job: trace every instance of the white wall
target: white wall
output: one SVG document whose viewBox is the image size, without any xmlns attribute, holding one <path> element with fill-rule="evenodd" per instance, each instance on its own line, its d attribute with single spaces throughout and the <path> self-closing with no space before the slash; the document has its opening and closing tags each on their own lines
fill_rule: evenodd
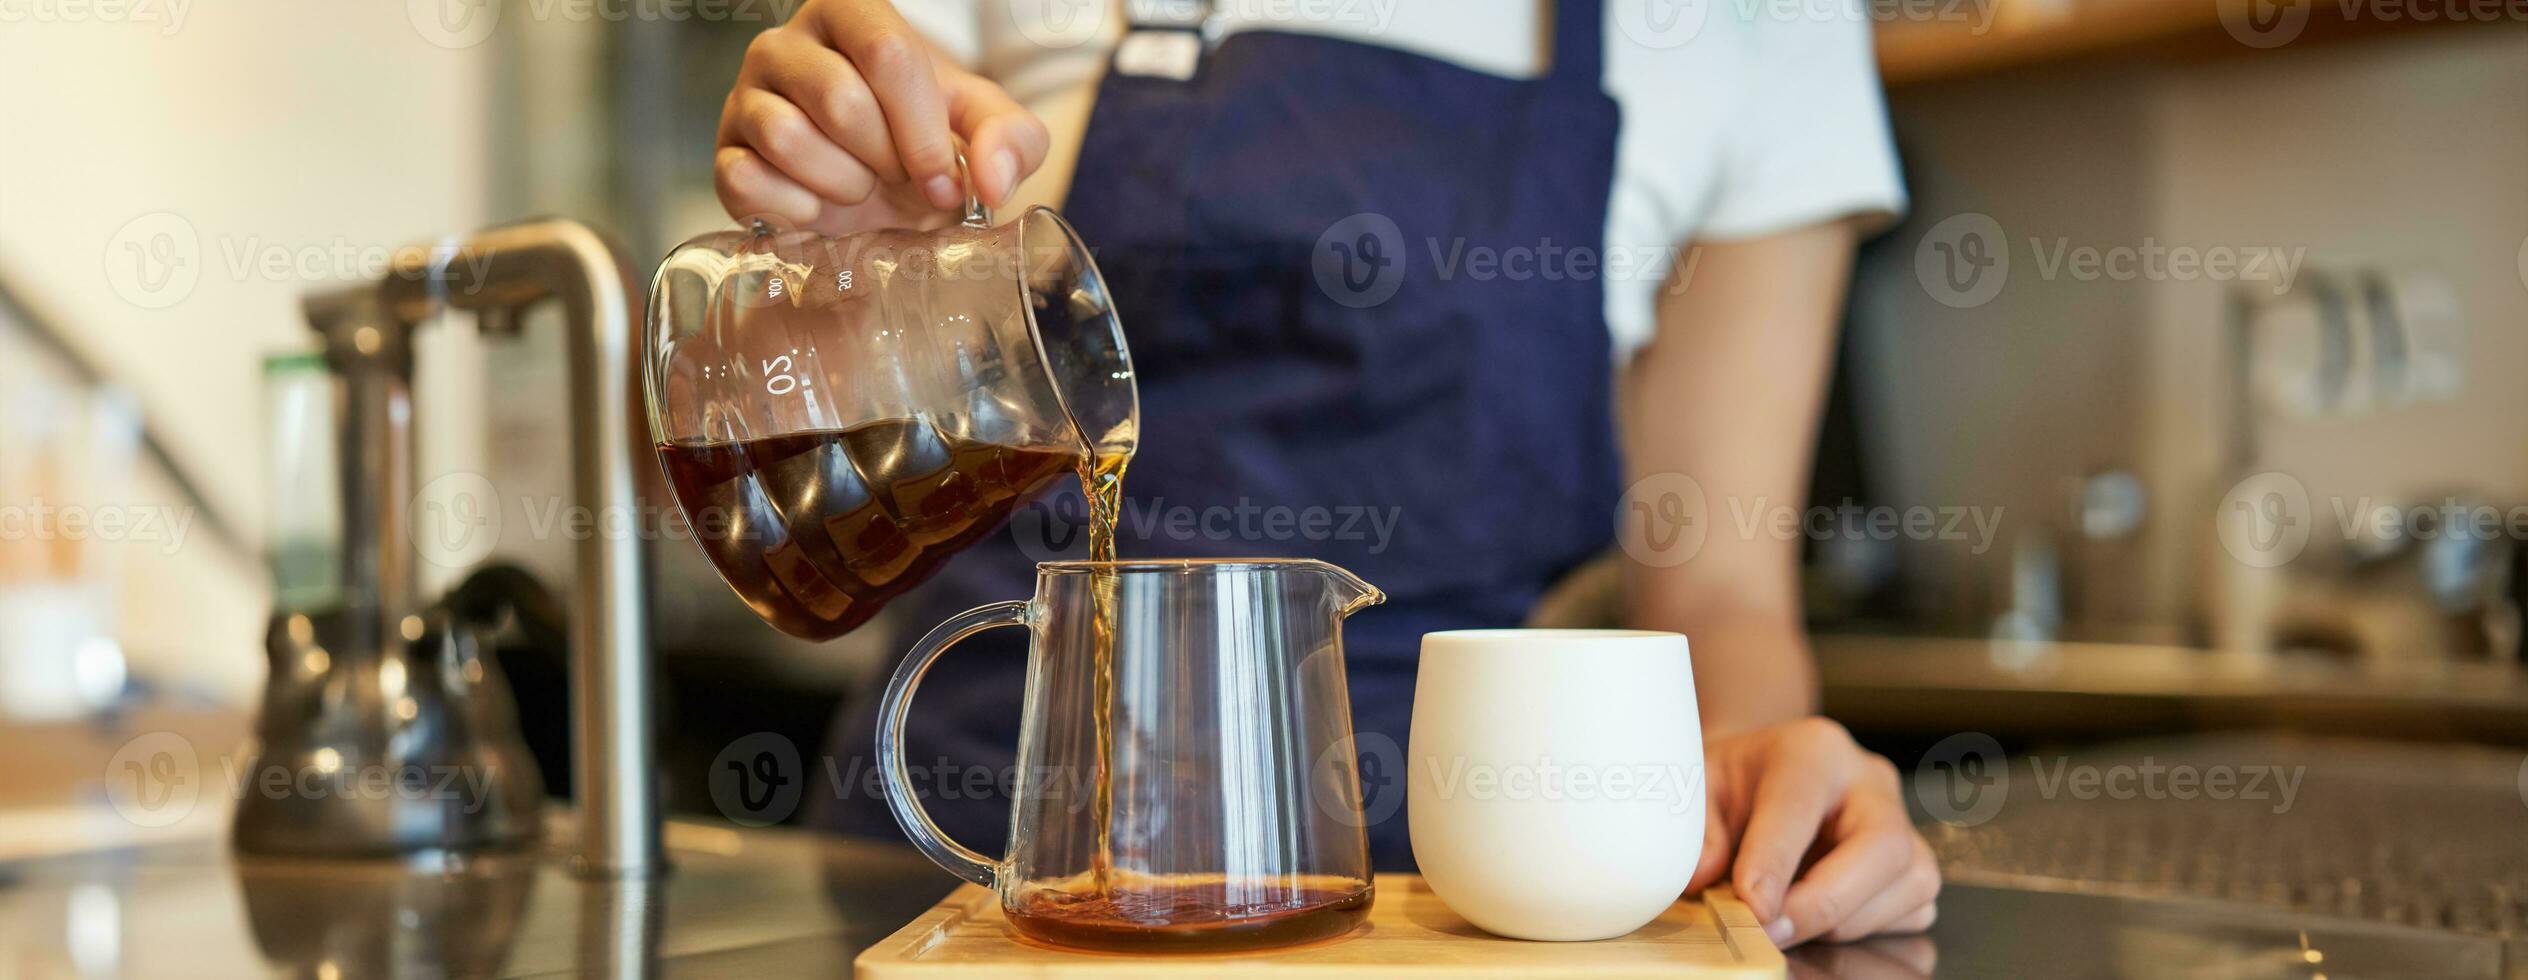
<svg viewBox="0 0 2528 980">
<path fill-rule="evenodd" d="M 149 8 L 154 22 L 110 21 L 32 0 L 0 27 L 0 264 L 78 332 L 77 343 L 137 392 L 148 416 L 222 509 L 253 526 L 261 523 L 264 496 L 258 373 L 262 353 L 307 345 L 296 299 L 319 284 L 359 277 L 362 263 L 397 246 L 484 224 L 487 214 L 489 80 L 495 42 L 456 48 L 435 45 L 410 19 L 408 3 L 336 3 L 313 0 L 177 0 Z M 260 567 L 196 534 L 169 556 L 155 543 L 128 545 L 123 640 L 139 670 L 241 700 L 262 681 L 260 641 L 268 601 Z M 168 262 L 142 266 L 132 249 L 164 240 Z M 145 482 L 143 496 L 167 502 L 166 488 Z"/>
</svg>

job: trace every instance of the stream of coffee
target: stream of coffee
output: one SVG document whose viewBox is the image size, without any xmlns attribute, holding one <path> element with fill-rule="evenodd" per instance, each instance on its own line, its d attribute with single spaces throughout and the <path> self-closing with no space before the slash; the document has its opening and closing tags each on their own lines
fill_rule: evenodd
<svg viewBox="0 0 2528 980">
<path fill-rule="evenodd" d="M 1118 578 L 1111 570 L 1101 569 L 1092 573 L 1092 723 L 1095 757 L 1091 812 L 1095 825 L 1095 847 L 1092 856 L 1091 883 L 1097 894 L 1106 894 L 1111 867 L 1112 784 L 1111 771 L 1114 689 L 1114 635 Z M 1091 561 L 1109 563 L 1116 560 L 1114 533 L 1119 521 L 1124 472 L 1130 461 L 1129 453 L 1093 452 L 1082 455 L 1078 474 L 1089 509 L 1088 537 Z"/>
</svg>

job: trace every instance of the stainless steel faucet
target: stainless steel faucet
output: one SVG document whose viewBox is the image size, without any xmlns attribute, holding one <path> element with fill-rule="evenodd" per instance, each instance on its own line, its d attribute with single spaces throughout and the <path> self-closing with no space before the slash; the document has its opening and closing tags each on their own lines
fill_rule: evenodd
<svg viewBox="0 0 2528 980">
<path fill-rule="evenodd" d="M 640 504 L 636 471 L 643 446 L 642 381 L 634 330 L 635 281 L 619 250 L 584 224 L 554 218 L 490 228 L 448 246 L 403 257 L 375 287 L 383 316 L 403 332 L 450 309 L 475 312 L 486 334 L 516 334 L 531 305 L 558 299 L 565 315 L 574 505 L 587 514 L 637 516 Z M 577 543 L 570 646 L 578 838 L 574 869 L 591 876 L 640 877 L 661 870 L 660 809 L 651 722 L 654 665 L 648 636 L 649 576 L 643 545 L 636 533 L 591 533 Z M 626 528 L 634 522 L 599 520 L 596 526 Z"/>
</svg>

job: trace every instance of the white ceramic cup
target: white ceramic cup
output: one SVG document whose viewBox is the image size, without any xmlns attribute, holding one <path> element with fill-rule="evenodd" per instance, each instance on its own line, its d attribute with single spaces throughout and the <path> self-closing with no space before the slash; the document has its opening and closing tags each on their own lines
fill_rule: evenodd
<svg viewBox="0 0 2528 980">
<path fill-rule="evenodd" d="M 1453 910 L 1487 932 L 1525 940 L 1594 940 L 1624 935 L 1648 923 L 1681 896 L 1700 854 L 1706 807 L 1701 736 L 1686 636 L 1646 630 L 1511 630 L 1434 631 L 1423 638 L 1408 750 L 1408 811 L 1414 855 L 1432 891 Z"/>
</svg>

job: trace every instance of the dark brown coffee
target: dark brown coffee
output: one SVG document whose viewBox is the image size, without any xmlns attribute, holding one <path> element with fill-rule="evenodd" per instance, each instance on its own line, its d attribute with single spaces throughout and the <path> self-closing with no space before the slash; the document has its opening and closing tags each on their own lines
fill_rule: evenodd
<svg viewBox="0 0 2528 980">
<path fill-rule="evenodd" d="M 1248 897 L 1249 889 L 1237 889 L 1238 899 L 1217 880 L 1132 887 L 1088 884 L 1077 890 L 1043 889 L 1028 893 L 1006 914 L 1013 928 L 1029 937 L 1058 946 L 1139 952 L 1218 952 L 1285 946 L 1343 935 L 1365 919 L 1373 900 L 1368 884 L 1295 886 L 1261 890 L 1271 897 Z"/>
<path fill-rule="evenodd" d="M 818 641 L 839 636 L 864 623 L 891 599 L 930 578 L 949 556 L 998 528 L 1014 510 L 1063 473 L 1081 468 L 1079 454 L 990 444 L 943 434 L 919 419 L 885 419 L 836 430 L 812 430 L 746 441 L 662 444 L 656 449 L 690 526 L 727 583 L 764 619 L 791 635 Z"/>
</svg>

